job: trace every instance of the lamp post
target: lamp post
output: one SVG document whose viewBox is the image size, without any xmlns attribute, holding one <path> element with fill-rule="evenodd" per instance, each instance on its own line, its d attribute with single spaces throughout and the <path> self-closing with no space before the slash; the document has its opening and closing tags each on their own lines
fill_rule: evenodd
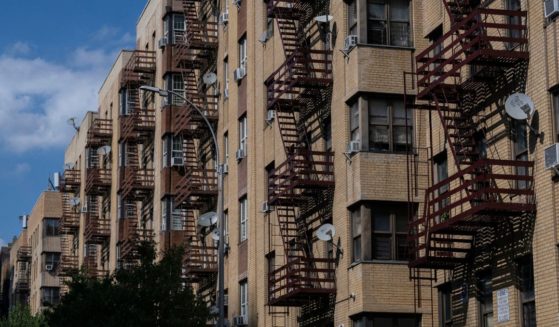
<svg viewBox="0 0 559 327">
<path fill-rule="evenodd" d="M 200 108 L 182 95 L 176 92 L 169 90 L 165 90 L 155 87 L 145 85 L 140 87 L 140 89 L 149 92 L 156 93 L 163 97 L 167 97 L 171 94 L 180 98 L 183 100 L 198 112 L 203 119 L 211 134 L 215 149 L 215 159 L 218 166 L 217 172 L 218 178 L 218 196 L 217 213 L 219 233 L 220 238 L 218 244 L 218 301 L 217 305 L 219 312 L 218 327 L 225 327 L 224 306 L 224 253 L 225 249 L 224 242 L 224 224 L 223 207 L 224 203 L 223 198 L 223 164 L 220 163 L 219 158 L 219 149 L 216 134 L 212 126 Z"/>
</svg>

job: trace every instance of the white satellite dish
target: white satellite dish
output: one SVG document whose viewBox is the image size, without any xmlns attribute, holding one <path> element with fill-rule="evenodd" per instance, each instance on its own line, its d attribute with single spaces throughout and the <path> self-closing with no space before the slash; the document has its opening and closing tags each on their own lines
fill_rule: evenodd
<svg viewBox="0 0 559 327">
<path fill-rule="evenodd" d="M 110 153 L 111 151 L 111 146 L 107 145 L 106 145 L 97 149 L 97 153 L 101 155 L 106 155 Z"/>
<path fill-rule="evenodd" d="M 71 162 L 67 162 L 69 163 L 65 163 L 64 167 L 66 171 L 67 170 L 71 170 L 75 168 L 75 164 Z"/>
<path fill-rule="evenodd" d="M 69 201 L 70 205 L 74 207 L 78 206 L 80 203 L 80 198 L 76 197 L 72 197 L 74 198 L 70 198 Z"/>
<path fill-rule="evenodd" d="M 203 214 L 199 217 L 197 222 L 199 226 L 208 227 L 213 225 L 217 223 L 217 214 L 214 212 L 208 212 L 204 214 Z"/>
<path fill-rule="evenodd" d="M 531 118 L 535 112 L 535 108 L 534 104 L 532 100 L 528 95 L 521 93 L 514 93 L 507 98 L 505 104 L 505 110 L 510 117 L 516 120 L 525 120 Z"/>
<path fill-rule="evenodd" d="M 216 74 L 212 72 L 207 72 L 209 73 L 204 74 L 202 79 L 203 79 L 204 84 L 209 85 L 213 85 L 217 80 L 217 76 Z"/>
<path fill-rule="evenodd" d="M 333 20 L 333 16 L 329 15 L 320 15 L 322 16 L 317 16 L 314 18 L 316 22 L 321 23 L 328 23 L 332 21 Z"/>
<path fill-rule="evenodd" d="M 211 238 L 215 241 L 219 241 L 220 240 L 220 236 L 219 231 L 218 229 L 214 229 L 210 234 Z"/>
<path fill-rule="evenodd" d="M 320 240 L 325 241 L 331 241 L 336 233 L 336 229 L 335 228 L 332 224 L 326 223 L 319 227 L 315 233 L 316 237 Z"/>
</svg>

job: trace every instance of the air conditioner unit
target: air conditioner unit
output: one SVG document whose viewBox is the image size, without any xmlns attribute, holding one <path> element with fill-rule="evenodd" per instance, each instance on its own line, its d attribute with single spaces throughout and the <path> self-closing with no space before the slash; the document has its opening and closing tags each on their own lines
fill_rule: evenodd
<svg viewBox="0 0 559 327">
<path fill-rule="evenodd" d="M 357 46 L 358 40 L 358 36 L 356 35 L 349 35 L 345 38 L 344 42 L 344 46 L 343 50 L 346 51 L 348 51 Z"/>
<path fill-rule="evenodd" d="M 239 315 L 241 316 L 234 316 L 233 319 L 233 324 L 236 326 L 244 326 L 248 325 L 247 318 L 245 316 Z"/>
<path fill-rule="evenodd" d="M 242 160 L 245 156 L 245 152 L 244 149 L 241 148 L 236 151 L 236 160 L 238 161 Z"/>
<path fill-rule="evenodd" d="M 544 149 L 544 163 L 545 169 L 556 169 L 556 171 L 559 164 L 559 143 L 556 143 Z"/>
<path fill-rule="evenodd" d="M 224 97 L 225 99 L 229 98 L 229 90 L 230 89 L 226 88 L 224 90 Z"/>
<path fill-rule="evenodd" d="M 234 70 L 234 80 L 237 81 L 238 81 L 245 77 L 246 73 L 246 69 L 243 67 L 239 67 Z"/>
<path fill-rule="evenodd" d="M 558 14 L 559 14 L 559 0 L 544 0 L 545 18 L 550 18 Z"/>
<path fill-rule="evenodd" d="M 272 207 L 269 205 L 268 201 L 265 201 L 262 203 L 261 212 L 266 213 L 268 213 L 272 211 Z"/>
<path fill-rule="evenodd" d="M 180 166 L 184 166 L 184 159 L 181 157 L 172 157 L 171 160 L 171 166 L 173 167 Z"/>
<path fill-rule="evenodd" d="M 228 23 L 229 19 L 229 15 L 228 11 L 226 11 L 220 14 L 222 15 L 219 16 L 219 20 L 221 24 L 226 25 Z"/>
<path fill-rule="evenodd" d="M 241 0 L 232 0 L 233 5 L 237 6 L 239 8 L 241 5 Z"/>
<path fill-rule="evenodd" d="M 52 264 L 46 264 L 45 266 L 45 270 L 48 271 L 52 271 L 54 267 L 53 266 Z"/>
<path fill-rule="evenodd" d="M 360 141 L 357 141 L 353 140 L 355 141 L 350 141 L 347 148 L 347 152 L 348 154 L 352 154 L 355 153 L 360 152 L 361 148 Z"/>
<path fill-rule="evenodd" d="M 165 47 L 168 43 L 168 39 L 167 37 L 163 37 L 161 38 L 160 38 L 158 42 L 159 48 L 161 48 Z"/>
<path fill-rule="evenodd" d="M 266 121 L 269 122 L 273 121 L 275 119 L 276 115 L 276 111 L 274 110 L 268 110 L 267 112 L 267 116 Z"/>
<path fill-rule="evenodd" d="M 222 167 L 222 172 L 224 175 L 228 174 L 228 164 L 226 163 L 224 163 Z"/>
<path fill-rule="evenodd" d="M 82 206 L 81 211 L 81 213 L 86 213 L 88 212 L 88 208 L 87 205 L 83 205 L 85 206 Z"/>
</svg>

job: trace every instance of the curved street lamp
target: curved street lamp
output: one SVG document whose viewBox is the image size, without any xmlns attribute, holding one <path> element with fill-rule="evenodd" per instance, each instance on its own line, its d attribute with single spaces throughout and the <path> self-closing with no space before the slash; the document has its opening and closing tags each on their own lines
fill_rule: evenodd
<svg viewBox="0 0 559 327">
<path fill-rule="evenodd" d="M 215 149 L 215 159 L 218 166 L 217 172 L 218 176 L 218 195 L 217 214 L 220 239 L 218 243 L 218 299 L 217 307 L 219 311 L 219 317 L 217 326 L 221 327 L 225 327 L 224 306 L 224 256 L 225 250 L 224 241 L 224 224 L 223 207 L 224 203 L 223 198 L 223 164 L 220 163 L 219 158 L 219 149 L 216 134 L 212 126 L 200 108 L 181 94 L 170 90 L 165 90 L 151 86 L 144 85 L 140 87 L 140 89 L 147 92 L 156 93 L 163 97 L 167 97 L 171 94 L 180 98 L 196 110 L 203 119 L 211 134 Z"/>
</svg>

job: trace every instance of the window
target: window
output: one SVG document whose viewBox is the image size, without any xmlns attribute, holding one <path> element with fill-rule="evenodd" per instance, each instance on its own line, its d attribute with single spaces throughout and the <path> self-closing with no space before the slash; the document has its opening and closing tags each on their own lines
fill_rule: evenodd
<svg viewBox="0 0 559 327">
<path fill-rule="evenodd" d="M 247 240 L 248 236 L 248 201 L 246 197 L 245 197 L 240 200 L 239 205 L 239 211 L 240 233 L 240 242 Z"/>
<path fill-rule="evenodd" d="M 357 35 L 358 33 L 358 27 L 357 21 L 358 23 L 357 10 L 357 5 L 356 0 L 352 0 L 347 3 L 348 18 L 348 35 Z"/>
<path fill-rule="evenodd" d="M 46 218 L 43 220 L 44 230 L 44 236 L 58 236 L 59 234 L 59 219 L 55 218 Z"/>
<path fill-rule="evenodd" d="M 265 167 L 265 177 L 264 175 L 265 183 L 265 187 L 264 189 L 265 193 L 267 199 L 270 193 L 269 190 L 270 187 L 270 183 L 275 173 L 275 162 L 273 161 Z"/>
<path fill-rule="evenodd" d="M 120 115 L 127 115 L 129 114 L 128 107 L 128 102 L 127 95 L 128 97 L 128 92 L 126 88 L 122 88 L 120 91 Z"/>
<path fill-rule="evenodd" d="M 409 45 L 409 32 L 410 28 L 409 15 L 409 0 L 367 0 L 367 42 L 371 44 L 377 44 L 408 47 Z"/>
<path fill-rule="evenodd" d="M 227 243 L 228 243 L 229 229 L 229 225 L 228 212 L 226 209 L 223 214 L 224 230 L 224 234 L 226 242 Z"/>
<path fill-rule="evenodd" d="M 352 211 L 351 212 L 352 235 L 353 245 L 352 249 L 353 251 L 352 258 L 352 262 L 357 262 L 362 260 L 361 241 L 362 228 L 361 219 L 361 211 L 359 207 Z"/>
<path fill-rule="evenodd" d="M 352 326 L 355 327 L 419 327 L 420 320 L 418 316 L 414 315 L 409 315 L 403 314 L 399 315 L 393 314 L 380 314 L 372 313 L 374 314 L 367 313 L 367 314 L 352 318 Z"/>
<path fill-rule="evenodd" d="M 176 93 L 182 96 L 185 96 L 185 87 L 183 78 L 181 74 L 174 73 L 176 74 L 168 74 L 166 77 L 167 85 L 167 89 Z M 178 96 L 170 93 L 168 100 L 170 104 L 179 106 L 183 104 L 184 100 Z"/>
<path fill-rule="evenodd" d="M 450 282 L 439 287 L 438 291 L 439 295 L 439 317 L 441 327 L 449 327 L 453 325 L 452 322 L 452 290 Z"/>
<path fill-rule="evenodd" d="M 402 152 L 407 151 L 412 144 L 412 114 L 410 110 L 405 109 L 403 100 L 395 98 L 372 98 L 368 100 L 369 122 L 369 151 L 392 152 Z"/>
<path fill-rule="evenodd" d="M 223 65 L 224 73 L 223 71 L 224 89 L 224 99 L 226 99 L 228 98 L 229 90 L 229 69 L 228 58 L 227 56 L 224 60 Z"/>
<path fill-rule="evenodd" d="M 524 258 L 520 261 L 518 267 L 518 272 L 520 283 L 520 294 L 522 318 L 522 327 L 536 327 L 536 312 L 535 303 L 534 280 L 532 257 L 530 256 L 526 258 Z"/>
<path fill-rule="evenodd" d="M 247 42 L 246 35 L 239 40 L 239 67 L 245 69 L 245 73 L 246 75 L 247 53 Z"/>
<path fill-rule="evenodd" d="M 173 197 L 167 197 L 162 200 L 161 206 L 162 212 L 161 230 L 165 231 L 174 230 L 184 230 L 184 223 L 182 211 L 180 208 L 175 208 L 174 201 Z"/>
<path fill-rule="evenodd" d="M 226 163 L 227 164 L 229 160 L 229 142 L 228 133 L 226 132 L 223 137 L 224 155 L 224 163 Z"/>
<path fill-rule="evenodd" d="M 360 131 L 359 127 L 360 125 L 359 116 L 360 118 L 359 111 L 359 102 L 357 99 L 350 107 L 350 137 L 351 141 L 360 141 Z"/>
<path fill-rule="evenodd" d="M 429 42 L 432 44 L 436 43 L 443 35 L 443 28 L 442 24 L 441 24 L 432 31 L 428 36 Z M 443 48 L 443 42 L 438 42 L 432 51 L 432 57 L 434 57 L 438 55 L 442 52 Z"/>
<path fill-rule="evenodd" d="M 382 260 L 399 260 L 403 261 L 409 259 L 407 239 L 408 221 L 406 209 L 399 206 L 389 207 L 385 205 L 383 206 L 376 206 L 371 209 L 371 216 L 373 229 L 372 236 L 372 247 L 373 259 Z"/>
<path fill-rule="evenodd" d="M 167 15 L 164 21 L 164 36 L 168 41 L 168 42 L 173 44 L 178 43 L 185 42 L 184 37 L 186 29 L 186 25 L 185 16 L 180 14 Z"/>
<path fill-rule="evenodd" d="M 60 261 L 60 253 L 54 252 L 45 252 L 44 254 L 44 258 L 45 270 L 49 270 L 54 271 L 55 269 L 58 265 Z M 48 267 L 50 269 L 47 269 L 47 265 Z"/>
<path fill-rule="evenodd" d="M 528 144 L 527 129 L 524 121 L 513 120 L 513 151 L 514 159 L 518 161 L 528 161 Z M 520 176 L 528 176 L 528 167 L 516 167 L 516 174 Z M 517 180 L 516 187 L 520 189 L 524 189 L 529 188 L 528 181 L 522 180 Z"/>
<path fill-rule="evenodd" d="M 505 5 L 506 9 L 512 11 L 521 11 L 521 4 L 520 0 L 506 0 Z M 506 19 L 509 25 L 517 25 L 517 26 L 522 24 L 521 17 L 519 16 L 510 16 Z M 520 29 L 510 28 L 507 32 L 508 36 L 512 38 L 520 38 L 522 33 Z M 513 49 L 520 43 L 516 42 L 511 42 L 507 44 L 507 49 Z"/>
<path fill-rule="evenodd" d="M 240 315 L 248 319 L 248 281 L 244 281 L 240 283 L 240 293 L 239 291 L 240 297 Z"/>
<path fill-rule="evenodd" d="M 183 158 L 183 142 L 182 137 L 178 136 L 174 136 L 168 133 L 163 140 L 163 167 L 170 167 L 172 164 L 172 158 Z"/>
<path fill-rule="evenodd" d="M 557 90 L 556 90 L 552 93 L 552 97 L 553 107 L 555 119 L 555 141 L 559 143 L 559 89 Z"/>
<path fill-rule="evenodd" d="M 448 163 L 447 154 L 446 150 L 436 155 L 433 159 L 435 167 L 436 179 L 436 184 L 448 178 Z M 437 189 L 437 195 L 439 198 L 436 203 L 436 210 L 447 207 L 450 203 L 450 197 L 444 197 L 444 194 L 448 192 L 450 185 L 448 184 L 444 184 Z M 449 218 L 447 213 L 442 213 L 438 218 L 438 223 L 446 220 Z"/>
<path fill-rule="evenodd" d="M 239 121 L 239 149 L 243 150 L 243 156 L 245 156 L 246 158 L 247 152 L 247 118 L 245 114 Z"/>
<path fill-rule="evenodd" d="M 478 298 L 480 309 L 481 327 L 490 327 L 494 325 L 493 318 L 493 308 L 492 285 L 491 276 L 488 274 L 484 274 L 479 278 L 478 283 L 478 287 L 479 293 Z"/>
<path fill-rule="evenodd" d="M 42 305 L 45 306 L 49 306 L 58 304 L 60 300 L 60 289 L 57 287 L 43 287 L 41 290 L 42 295 L 41 293 Z"/>
</svg>

